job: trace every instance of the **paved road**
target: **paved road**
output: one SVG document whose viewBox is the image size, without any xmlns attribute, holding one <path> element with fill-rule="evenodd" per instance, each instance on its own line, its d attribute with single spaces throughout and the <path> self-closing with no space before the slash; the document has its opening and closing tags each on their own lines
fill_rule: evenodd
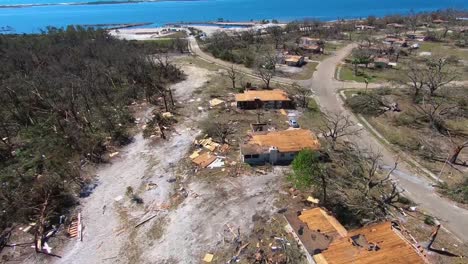
<svg viewBox="0 0 468 264">
<path fill-rule="evenodd" d="M 398 183 L 401 188 L 405 190 L 405 195 L 418 204 L 418 208 L 439 219 L 445 229 L 449 231 L 462 241 L 468 242 L 468 210 L 459 207 L 453 202 L 439 196 L 436 191 L 432 186 L 433 182 L 422 173 L 416 171 L 405 163 L 400 161 L 397 169 L 392 176 Z M 343 107 L 343 103 L 338 94 L 338 90 L 344 88 L 349 88 L 349 84 L 337 81 L 334 76 L 336 68 L 341 62 L 351 51 L 355 45 L 350 44 L 337 52 L 335 55 L 326 59 L 319 64 L 316 71 L 311 79 L 299 82 L 302 86 L 309 87 L 314 91 L 316 100 L 322 110 L 329 112 L 337 112 L 346 113 L 352 117 L 357 124 L 358 122 L 347 109 Z M 359 146 L 365 149 L 382 152 L 384 165 L 391 166 L 394 164 L 396 156 L 376 139 L 368 130 L 363 130 L 360 135 L 352 138 Z M 200 50 L 194 38 L 190 40 L 192 52 L 203 59 L 214 63 L 223 67 L 230 67 L 231 64 L 214 58 Z M 250 75 L 254 75 L 253 71 L 244 67 L 238 66 L 239 70 Z M 275 78 L 275 81 L 283 83 L 291 83 L 292 80 L 285 78 Z"/>
<path fill-rule="evenodd" d="M 444 227 L 450 231 L 460 239 L 466 242 L 468 241 L 468 211 L 457 206 L 453 202 L 439 196 L 436 191 L 432 186 L 433 182 L 423 174 L 416 172 L 404 162 L 399 162 L 398 169 L 393 175 L 394 179 L 398 181 L 400 187 L 404 189 L 407 196 L 417 203 L 419 208 L 440 219 Z M 348 45 L 333 56 L 323 61 L 318 67 L 312 79 L 303 82 L 302 85 L 307 85 L 313 89 L 318 103 L 323 110 L 330 112 L 344 112 L 350 114 L 348 110 L 343 107 L 343 103 L 338 94 L 338 90 L 343 87 L 343 83 L 335 80 L 334 75 L 336 67 L 352 50 L 353 45 Z M 387 149 L 367 130 L 363 130 L 360 135 L 351 139 L 353 140 L 361 147 L 381 152 L 383 156 L 383 162 L 388 166 L 394 165 L 395 159 L 395 154 Z M 359 122 L 355 118 L 354 122 Z"/>
</svg>

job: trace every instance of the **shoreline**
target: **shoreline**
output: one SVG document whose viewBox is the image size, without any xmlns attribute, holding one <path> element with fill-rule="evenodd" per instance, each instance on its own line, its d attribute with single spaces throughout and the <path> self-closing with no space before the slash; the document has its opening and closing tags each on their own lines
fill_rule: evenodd
<svg viewBox="0 0 468 264">
<path fill-rule="evenodd" d="M 99 5 L 106 5 L 129 4 L 147 3 L 168 2 L 185 2 L 189 1 L 192 2 L 201 0 L 110 0 L 108 1 L 102 1 L 80 2 L 58 3 L 40 3 L 22 4 L 0 5 L 0 9 L 17 8 L 41 7 L 56 6 L 78 6 Z"/>
</svg>

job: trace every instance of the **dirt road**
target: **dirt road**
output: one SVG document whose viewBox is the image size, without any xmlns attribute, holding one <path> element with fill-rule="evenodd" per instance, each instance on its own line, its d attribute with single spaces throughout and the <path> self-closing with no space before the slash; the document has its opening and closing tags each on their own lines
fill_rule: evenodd
<svg viewBox="0 0 468 264">
<path fill-rule="evenodd" d="M 453 235 L 464 242 L 468 242 L 468 228 L 466 228 L 468 221 L 468 210 L 459 207 L 453 202 L 439 196 L 436 191 L 432 186 L 435 183 L 422 173 L 416 171 L 404 162 L 399 161 L 398 170 L 393 174 L 393 178 L 397 181 L 400 187 L 405 190 L 405 195 L 418 204 L 418 209 L 424 211 L 440 220 L 444 228 L 448 229 Z M 317 70 L 311 79 L 298 82 L 303 86 L 311 88 L 314 92 L 316 101 L 324 111 L 346 113 L 351 116 L 353 116 L 351 112 L 343 107 L 343 102 L 338 93 L 338 89 L 351 88 L 352 84 L 341 82 L 335 79 L 335 72 L 337 67 L 352 50 L 356 44 L 350 44 L 338 51 L 332 56 L 324 60 L 318 65 Z M 351 139 L 364 149 L 369 149 L 379 152 L 383 155 L 383 161 L 385 166 L 392 166 L 396 158 L 396 154 L 389 150 L 383 145 L 367 130 L 363 130 L 361 134 Z M 189 42 L 192 46 L 192 52 L 206 60 L 217 64 L 226 66 L 227 63 L 219 60 L 200 50 L 194 38 Z M 284 83 L 290 83 L 293 81 L 286 78 L 275 78 L 276 81 Z M 241 71 L 254 74 L 251 70 L 241 66 L 237 66 Z M 353 117 L 355 122 L 359 123 L 357 119 Z"/>
</svg>

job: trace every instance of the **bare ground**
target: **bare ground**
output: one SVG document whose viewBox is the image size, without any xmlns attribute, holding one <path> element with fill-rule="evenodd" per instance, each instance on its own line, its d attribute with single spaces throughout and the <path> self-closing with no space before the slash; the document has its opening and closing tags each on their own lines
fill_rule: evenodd
<svg viewBox="0 0 468 264">
<path fill-rule="evenodd" d="M 64 257 L 53 261 L 62 263 L 199 263 L 206 252 L 214 252 L 222 249 L 227 223 L 234 228 L 238 228 L 246 235 L 253 226 L 252 216 L 260 214 L 269 215 L 274 211 L 275 196 L 278 192 L 283 169 L 276 169 L 266 175 L 219 179 L 214 181 L 206 177 L 193 177 L 194 173 L 189 169 L 184 168 L 185 159 L 193 141 L 200 132 L 196 127 L 196 123 L 207 116 L 191 110 L 191 114 L 180 121 L 167 141 L 154 142 L 143 138 L 141 133 L 137 134 L 133 143 L 121 150 L 119 155 L 110 164 L 102 166 L 97 172 L 98 185 L 91 196 L 80 201 L 84 225 L 84 235 L 83 242 L 70 241 L 61 252 L 53 252 Z M 190 103 L 192 92 L 201 87 L 211 78 L 213 72 L 182 63 L 181 68 L 187 73 L 187 79 L 171 87 L 177 101 L 188 101 L 182 112 L 187 112 L 187 109 L 196 109 L 195 102 Z M 132 202 L 126 193 L 129 186 L 145 202 L 140 205 Z M 149 108 L 140 116 L 142 122 L 148 119 L 151 112 Z M 153 215 L 157 216 L 138 227 L 134 226 Z M 187 198 L 180 198 L 181 188 L 187 189 Z M 156 183 L 157 187 L 147 188 L 147 183 Z"/>
<path fill-rule="evenodd" d="M 274 197 L 278 191 L 279 178 L 282 174 L 280 169 L 277 169 L 267 175 L 255 176 L 245 176 L 237 178 L 225 179 L 213 184 L 195 179 L 188 185 L 188 189 L 191 194 L 176 210 L 167 212 L 167 216 L 170 220 L 161 239 L 145 250 L 144 259 L 150 263 L 199 263 L 206 252 L 214 253 L 221 248 L 225 238 L 230 238 L 231 234 L 226 231 L 228 225 L 235 229 L 239 228 L 245 236 L 253 227 L 252 217 L 258 213 L 270 215 L 275 210 Z"/>
</svg>

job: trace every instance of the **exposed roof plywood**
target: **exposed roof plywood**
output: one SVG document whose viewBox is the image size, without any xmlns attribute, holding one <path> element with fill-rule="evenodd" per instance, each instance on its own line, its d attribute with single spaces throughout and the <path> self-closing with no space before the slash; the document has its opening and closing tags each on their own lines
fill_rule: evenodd
<svg viewBox="0 0 468 264">
<path fill-rule="evenodd" d="M 216 156 L 211 154 L 210 152 L 207 152 L 202 154 L 197 157 L 195 157 L 192 161 L 196 164 L 202 168 L 205 168 L 216 160 Z"/>
<path fill-rule="evenodd" d="M 327 213 L 327 212 L 320 208 L 315 208 L 310 210 L 304 211 L 299 217 L 300 220 L 306 224 L 310 230 L 318 231 L 325 234 L 330 235 L 338 234 L 341 237 L 345 237 L 347 234 L 347 230 L 332 216 Z"/>
<path fill-rule="evenodd" d="M 277 147 L 280 152 L 296 152 L 305 149 L 315 149 L 315 150 L 320 148 L 320 144 L 315 136 L 312 131 L 304 129 L 289 129 L 291 130 L 277 131 L 270 132 L 263 134 L 253 134 L 247 145 L 255 145 L 261 148 Z"/>
<path fill-rule="evenodd" d="M 321 253 L 318 259 L 327 261 L 319 263 L 338 264 L 413 264 L 425 263 L 424 260 L 409 243 L 392 228 L 391 222 L 382 223 L 366 227 L 349 232 L 347 237 L 338 239 L 331 243 L 327 250 Z M 364 236 L 367 242 L 378 246 L 379 250 L 369 250 L 366 248 L 353 245 L 351 237 L 356 235 L 360 235 Z"/>
<path fill-rule="evenodd" d="M 278 89 L 273 89 L 275 90 L 253 90 L 245 91 L 244 93 L 236 94 L 234 99 L 238 102 L 247 101 L 255 101 L 255 99 L 258 99 L 262 101 L 290 101 L 290 100 L 286 92 L 282 90 Z"/>
</svg>

